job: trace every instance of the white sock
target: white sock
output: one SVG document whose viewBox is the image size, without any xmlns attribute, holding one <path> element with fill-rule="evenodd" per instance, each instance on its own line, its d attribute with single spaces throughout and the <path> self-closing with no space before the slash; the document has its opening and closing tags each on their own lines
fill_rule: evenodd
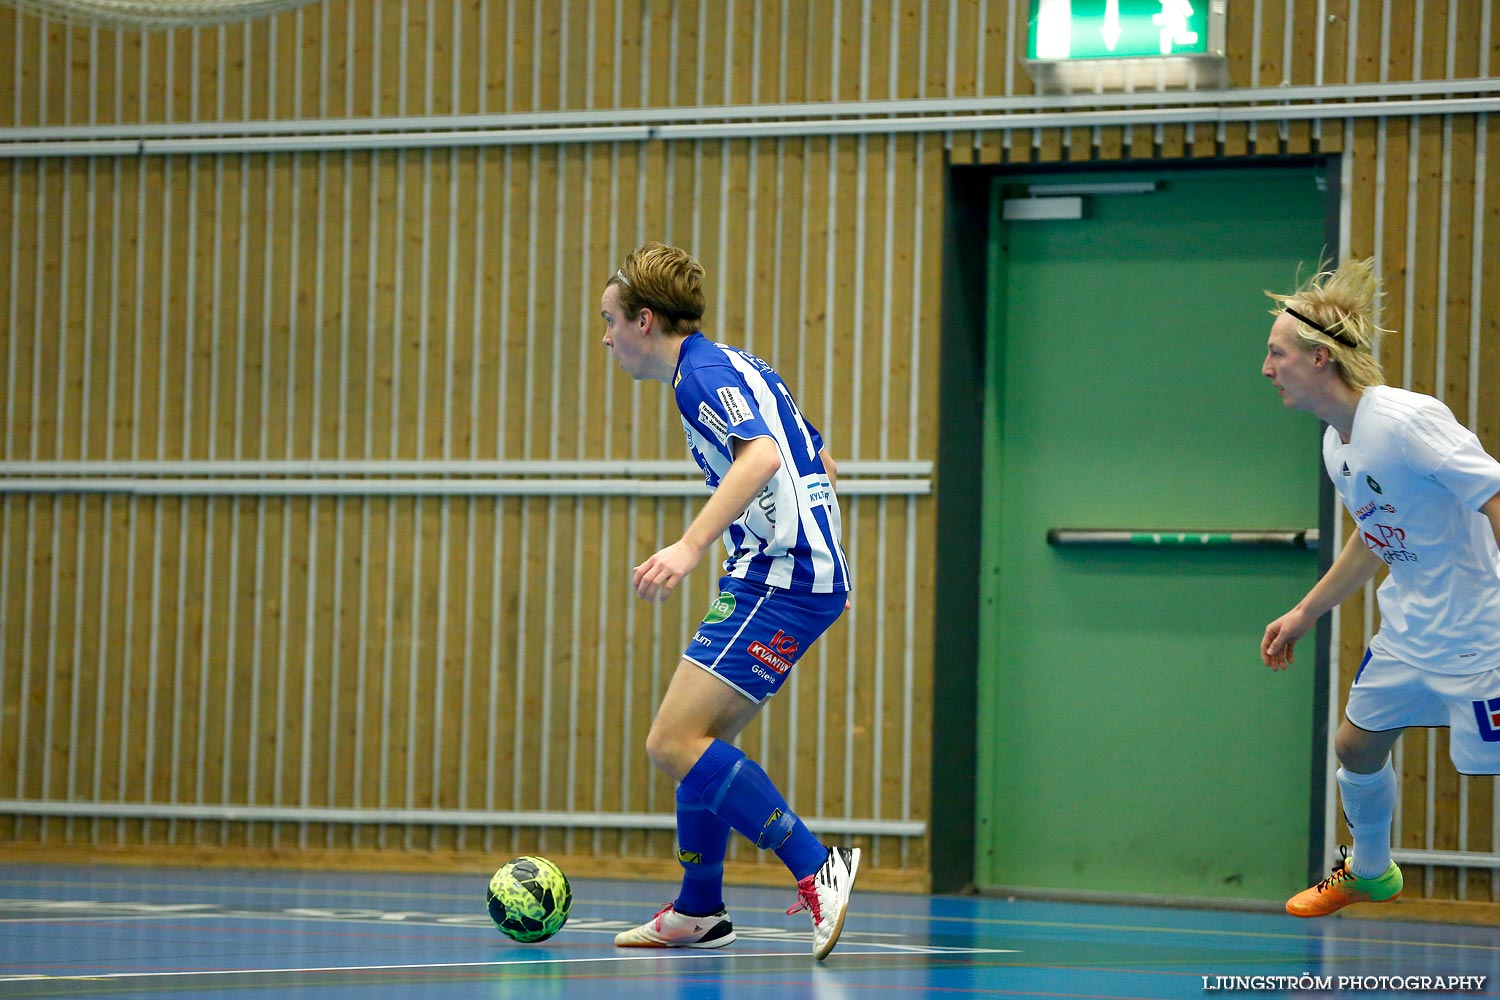
<svg viewBox="0 0 1500 1000">
<path fill-rule="evenodd" d="M 1342 798 L 1345 818 L 1354 839 L 1349 870 L 1359 878 L 1377 878 L 1384 874 L 1390 865 L 1391 831 L 1397 795 L 1397 782 L 1389 756 L 1381 770 L 1372 774 L 1363 774 L 1339 768 L 1336 775 Z"/>
</svg>

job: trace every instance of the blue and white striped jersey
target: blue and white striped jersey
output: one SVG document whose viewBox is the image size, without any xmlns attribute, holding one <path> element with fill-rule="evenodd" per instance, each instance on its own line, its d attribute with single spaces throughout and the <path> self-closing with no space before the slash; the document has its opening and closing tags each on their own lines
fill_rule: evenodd
<svg viewBox="0 0 1500 1000">
<path fill-rule="evenodd" d="M 716 489 L 732 462 L 730 439 L 769 438 L 776 444 L 783 464 L 757 498 L 727 530 L 722 538 L 729 555 L 723 566 L 725 574 L 783 589 L 832 594 L 852 590 L 847 560 L 841 545 L 841 513 L 821 458 L 822 437 L 800 412 L 783 380 L 769 365 L 745 351 L 710 341 L 695 332 L 681 346 L 673 387 L 691 453 L 703 471 L 709 489 Z"/>
</svg>

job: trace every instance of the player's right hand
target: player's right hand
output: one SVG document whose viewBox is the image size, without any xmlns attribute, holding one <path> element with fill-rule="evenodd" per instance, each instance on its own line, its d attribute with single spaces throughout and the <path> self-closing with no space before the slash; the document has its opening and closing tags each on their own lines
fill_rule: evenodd
<svg viewBox="0 0 1500 1000">
<path fill-rule="evenodd" d="M 663 602 L 668 598 L 679 582 L 694 569 L 701 558 L 701 554 L 685 541 L 679 541 L 655 553 L 632 571 L 632 587 L 640 599 L 655 602 Z"/>
<path fill-rule="evenodd" d="M 1295 642 L 1310 628 L 1312 623 L 1303 612 L 1293 609 L 1266 626 L 1261 645 L 1262 662 L 1273 670 L 1285 669 L 1293 662 Z"/>
</svg>

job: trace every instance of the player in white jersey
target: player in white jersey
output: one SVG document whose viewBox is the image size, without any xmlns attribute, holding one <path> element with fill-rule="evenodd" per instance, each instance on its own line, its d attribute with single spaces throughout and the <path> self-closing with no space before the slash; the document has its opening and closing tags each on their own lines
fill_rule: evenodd
<svg viewBox="0 0 1500 1000">
<path fill-rule="evenodd" d="M 824 845 L 799 819 L 762 768 L 732 742 L 781 684 L 796 661 L 845 609 L 850 585 L 835 487 L 835 468 L 816 429 L 803 416 L 783 380 L 769 365 L 744 351 L 710 342 L 698 330 L 704 307 L 702 266 L 682 249 L 650 242 L 633 251 L 606 284 L 601 300 L 605 345 L 626 374 L 671 385 L 692 453 L 713 492 L 681 538 L 646 559 L 634 569 L 632 586 L 642 600 L 665 600 L 719 538 L 728 551 L 720 590 L 678 664 L 647 737 L 647 752 L 654 764 L 677 782 L 678 859 L 685 872 L 680 895 L 644 924 L 616 936 L 617 946 L 716 948 L 734 941 L 734 930 L 722 897 L 723 865 L 731 829 L 779 856 L 797 881 L 798 905 L 812 916 L 814 956 L 824 960 L 839 938 L 859 863 L 860 849 Z"/>
<path fill-rule="evenodd" d="M 1290 295 L 1271 294 L 1278 304 L 1263 368 L 1288 407 L 1310 411 L 1327 423 L 1322 446 L 1326 470 L 1357 528 L 1329 570 L 1297 606 L 1267 626 L 1262 640 L 1262 660 L 1275 670 L 1290 664 L 1294 644 L 1321 616 L 1364 586 L 1384 566 L 1390 574 L 1376 591 L 1382 621 L 1349 692 L 1334 746 L 1341 766 L 1336 775 L 1355 852 L 1344 851 L 1331 876 L 1288 900 L 1287 911 L 1298 916 L 1322 916 L 1355 902 L 1388 902 L 1402 891 L 1402 875 L 1389 855 L 1397 787 L 1389 752 L 1405 727 L 1449 727 L 1453 765 L 1466 774 L 1500 774 L 1500 465 L 1442 403 L 1430 396 L 1386 386 L 1373 353 L 1385 332 L 1373 322 L 1378 290 L 1371 260 L 1358 260 L 1317 276 Z"/>
</svg>

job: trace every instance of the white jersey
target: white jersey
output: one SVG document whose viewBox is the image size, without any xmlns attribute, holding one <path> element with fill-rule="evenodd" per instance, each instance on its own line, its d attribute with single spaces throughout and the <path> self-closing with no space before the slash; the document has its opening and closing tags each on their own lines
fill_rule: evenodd
<svg viewBox="0 0 1500 1000">
<path fill-rule="evenodd" d="M 1323 452 L 1326 469 L 1346 509 L 1356 521 L 1360 540 L 1389 566 L 1390 574 L 1376 592 L 1382 621 L 1376 639 L 1392 655 L 1421 669 L 1456 676 L 1500 667 L 1500 555 L 1490 523 L 1477 509 L 1500 491 L 1500 465 L 1440 401 L 1426 395 L 1387 386 L 1373 386 L 1362 392 L 1347 445 L 1332 426 L 1325 430 Z"/>
<path fill-rule="evenodd" d="M 682 344 L 672 386 L 692 456 L 699 465 L 711 490 L 717 487 L 733 461 L 731 439 L 768 438 L 774 442 L 783 463 L 762 492 L 727 529 L 722 538 L 729 555 L 722 567 L 727 575 L 783 589 L 824 594 L 851 590 L 849 569 L 841 541 L 841 512 L 821 457 L 822 437 L 800 412 L 783 380 L 769 365 L 745 351 L 711 342 L 695 331 Z"/>
</svg>

